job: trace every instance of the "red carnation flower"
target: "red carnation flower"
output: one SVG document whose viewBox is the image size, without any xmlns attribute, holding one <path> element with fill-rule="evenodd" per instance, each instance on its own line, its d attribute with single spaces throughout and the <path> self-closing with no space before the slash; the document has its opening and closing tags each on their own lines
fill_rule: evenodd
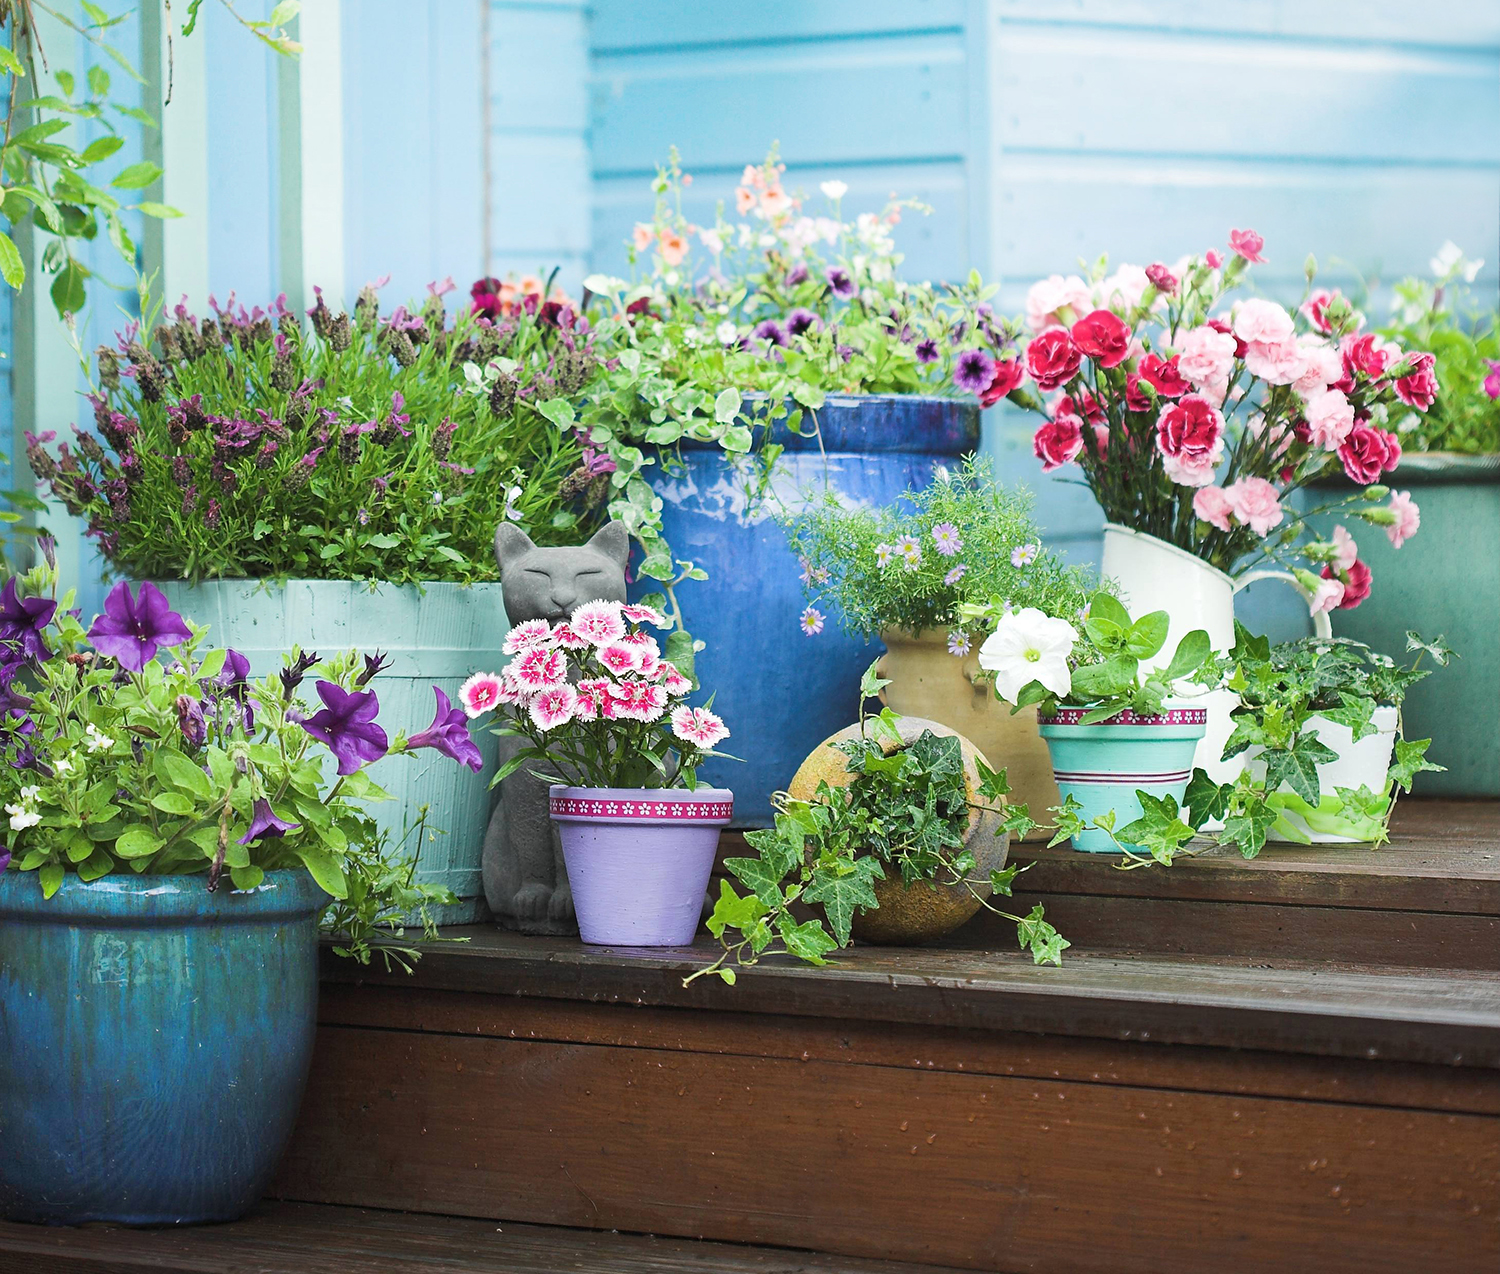
<svg viewBox="0 0 1500 1274">
<path fill-rule="evenodd" d="M 1378 339 L 1374 334 L 1367 333 L 1353 339 L 1344 349 L 1343 356 L 1346 373 L 1357 371 L 1372 379 L 1379 379 L 1386 371 L 1390 363 L 1390 358 L 1387 352 L 1380 347 Z"/>
<path fill-rule="evenodd" d="M 1024 371 L 1019 361 L 1015 359 L 1002 359 L 996 361 L 994 375 L 988 386 L 979 396 L 980 406 L 986 408 L 991 407 L 1020 386 L 1024 378 Z"/>
<path fill-rule="evenodd" d="M 1080 353 L 1069 333 L 1061 328 L 1049 328 L 1033 338 L 1026 350 L 1027 369 L 1042 390 L 1052 390 L 1063 385 L 1077 373 L 1080 362 Z"/>
<path fill-rule="evenodd" d="M 1072 337 L 1079 350 L 1102 368 L 1111 368 L 1124 361 L 1128 354 L 1132 330 L 1126 322 L 1110 310 L 1096 310 L 1075 322 L 1072 329 Z"/>
<path fill-rule="evenodd" d="M 1433 371 L 1434 357 L 1431 353 L 1412 353 L 1413 368 L 1408 374 L 1397 379 L 1394 388 L 1401 401 L 1419 411 L 1425 412 L 1431 407 L 1436 398 L 1438 383 Z"/>
<path fill-rule="evenodd" d="M 1362 561 L 1356 559 L 1342 576 L 1331 564 L 1324 567 L 1322 577 L 1326 579 L 1339 579 L 1345 584 L 1345 590 L 1342 598 L 1338 604 L 1338 608 L 1347 609 L 1356 607 L 1370 595 L 1372 575 L 1368 566 Z"/>
<path fill-rule="evenodd" d="M 1154 354 L 1147 354 L 1142 359 L 1139 367 L 1140 377 L 1152 385 L 1160 397 L 1177 398 L 1190 391 L 1191 386 L 1178 370 L 1178 355 L 1173 355 L 1170 359 L 1164 360 Z"/>
<path fill-rule="evenodd" d="M 1134 412 L 1146 412 L 1151 409 L 1152 401 L 1140 388 L 1141 375 L 1133 371 L 1127 374 L 1125 399 L 1127 410 Z"/>
<path fill-rule="evenodd" d="M 1145 268 L 1145 275 L 1160 294 L 1169 295 L 1175 294 L 1179 280 L 1171 272 L 1164 263 L 1155 262 Z"/>
<path fill-rule="evenodd" d="M 1395 468 L 1401 456 L 1401 448 L 1394 435 L 1372 427 L 1363 422 L 1357 422 L 1345 441 L 1339 448 L 1337 453 L 1350 480 L 1361 485 L 1368 485 L 1377 481 L 1383 472 Z"/>
<path fill-rule="evenodd" d="M 1035 432 L 1033 443 L 1034 454 L 1043 462 L 1043 472 L 1049 472 L 1075 460 L 1083 446 L 1082 423 L 1077 416 L 1061 415 L 1044 424 Z"/>
</svg>

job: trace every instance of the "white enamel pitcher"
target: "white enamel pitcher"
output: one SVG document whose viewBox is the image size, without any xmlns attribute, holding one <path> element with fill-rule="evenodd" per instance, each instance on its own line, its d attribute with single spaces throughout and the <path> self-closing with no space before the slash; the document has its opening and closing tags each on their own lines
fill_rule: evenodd
<svg viewBox="0 0 1500 1274">
<path fill-rule="evenodd" d="M 1150 535 L 1107 522 L 1105 526 L 1101 575 L 1117 582 L 1132 618 L 1163 609 L 1169 616 L 1168 638 L 1157 658 L 1143 662 L 1147 669 L 1167 664 L 1179 641 L 1191 630 L 1205 629 L 1215 651 L 1225 652 L 1233 648 L 1234 595 L 1258 579 L 1279 579 L 1292 585 L 1306 600 L 1307 592 L 1290 572 L 1270 569 L 1251 570 L 1235 578 L 1182 549 Z M 1226 762 L 1219 759 L 1233 727 L 1229 715 L 1238 702 L 1233 692 L 1220 689 L 1193 699 L 1208 710 L 1207 732 L 1197 747 L 1193 761 L 1219 783 L 1232 781 L 1245 767 L 1243 754 Z M 1331 624 L 1326 613 L 1313 615 L 1315 631 L 1318 637 L 1332 637 Z"/>
</svg>

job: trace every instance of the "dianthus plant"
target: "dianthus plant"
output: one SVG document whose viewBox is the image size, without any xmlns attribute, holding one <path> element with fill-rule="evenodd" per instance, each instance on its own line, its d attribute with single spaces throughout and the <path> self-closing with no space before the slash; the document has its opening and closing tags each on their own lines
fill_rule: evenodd
<svg viewBox="0 0 1500 1274">
<path fill-rule="evenodd" d="M 460 691 L 463 708 L 472 719 L 492 713 L 499 721 L 495 734 L 526 739 L 527 743 L 499 769 L 495 783 L 528 763 L 552 781 L 590 787 L 619 788 L 697 787 L 696 768 L 730 735 L 723 721 L 708 706 L 690 707 L 685 698 L 694 690 L 692 638 L 680 630 L 670 633 L 664 650 L 641 625 L 670 626 L 655 597 L 634 605 L 597 599 L 580 605 L 564 622 L 528 621 L 511 629 L 502 648 L 511 658 L 499 673 L 475 674 Z"/>
<path fill-rule="evenodd" d="M 1369 593 L 1369 572 L 1348 544 L 1307 540 L 1309 515 L 1338 509 L 1384 529 L 1397 548 L 1418 529 L 1418 510 L 1406 492 L 1392 492 L 1379 479 L 1400 460 L 1401 445 L 1386 425 L 1391 412 L 1428 410 L 1438 390 L 1431 353 L 1405 350 L 1363 327 L 1363 319 L 1338 292 L 1312 289 L 1316 264 L 1307 263 L 1308 292 L 1295 313 L 1262 296 L 1228 301 L 1262 257 L 1263 239 L 1250 231 L 1231 231 L 1228 257 L 1215 250 L 1168 265 L 1122 266 L 1109 276 L 1102 257 L 1088 278 L 1053 276 L 1032 286 L 1026 302 L 1026 337 L 1010 345 L 976 346 L 961 357 L 954 376 L 984 400 L 1004 396 L 1047 417 L 1032 441 L 1045 473 L 1076 463 L 1110 521 L 1159 537 L 1228 572 L 1270 557 L 1295 570 L 1315 612 L 1356 605 Z M 1316 481 L 1341 473 L 1360 490 L 1319 508 L 1298 512 L 1288 497 Z"/>
<path fill-rule="evenodd" d="M 0 589 L 0 798 L 7 820 L 0 869 L 32 873 L 49 898 L 72 872 L 86 883 L 114 873 L 206 874 L 206 889 L 254 890 L 272 871 L 304 868 L 359 927 L 344 934 L 346 951 L 364 958 L 380 916 L 452 897 L 409 882 L 411 864 L 396 862 L 380 849 L 375 825 L 362 806 L 388 796 L 365 771 L 381 757 L 431 747 L 477 770 L 482 762 L 462 715 L 437 691 L 437 716 L 429 729 L 392 738 L 378 721 L 379 702 L 371 683 L 384 659 L 350 652 L 327 660 L 293 651 L 279 675 L 252 681 L 247 658 L 232 649 L 201 650 L 205 630 L 188 625 L 153 584 L 118 584 L 87 631 L 71 610 L 71 595 L 55 599 L 56 567 L 44 564 Z M 317 672 L 315 711 L 300 694 L 305 676 Z"/>
</svg>

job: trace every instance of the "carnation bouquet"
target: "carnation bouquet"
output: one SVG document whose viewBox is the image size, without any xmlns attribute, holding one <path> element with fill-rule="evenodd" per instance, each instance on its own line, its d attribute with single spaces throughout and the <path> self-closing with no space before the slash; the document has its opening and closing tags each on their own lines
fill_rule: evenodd
<svg viewBox="0 0 1500 1274">
<path fill-rule="evenodd" d="M 708 706 L 690 707 L 684 700 L 694 689 L 692 639 L 679 630 L 669 636 L 664 650 L 643 625 L 668 628 L 669 621 L 652 599 L 635 605 L 596 599 L 578 606 L 567 620 L 554 625 L 539 619 L 518 624 L 506 636 L 503 651 L 513 657 L 500 672 L 475 674 L 459 692 L 464 711 L 473 719 L 492 713 L 501 721 L 494 732 L 528 742 L 498 770 L 496 783 L 528 763 L 550 768 L 549 780 L 586 787 L 641 789 L 697 787 L 696 768 L 730 735 L 723 721 Z"/>
<path fill-rule="evenodd" d="M 304 868 L 332 899 L 331 920 L 344 952 L 368 961 L 375 933 L 400 934 L 399 914 L 454 900 L 448 891 L 411 881 L 413 862 L 384 847 L 363 805 L 387 798 L 365 768 L 385 756 L 430 747 L 477 771 L 482 759 L 463 718 L 438 689 L 436 718 L 428 730 L 392 738 L 377 719 L 381 705 L 371 684 L 385 664 L 381 656 L 291 654 L 279 675 L 252 682 L 247 658 L 233 649 L 201 650 L 204 630 L 191 627 L 153 584 L 117 584 L 87 631 L 71 609 L 71 595 L 55 598 L 56 567 L 48 563 L 6 581 L 0 597 L 0 799 L 8 821 L 0 868 L 32 873 L 49 898 L 70 872 L 87 882 L 115 873 L 204 874 L 206 889 L 255 890 L 270 870 Z M 302 697 L 307 674 L 318 673 L 316 711 Z M 412 956 L 397 947 L 386 959 Z"/>
<path fill-rule="evenodd" d="M 1045 416 L 1032 445 L 1046 473 L 1077 463 L 1109 520 L 1173 544 L 1228 572 L 1270 558 L 1292 568 L 1299 559 L 1321 573 L 1298 567 L 1295 572 L 1317 611 L 1358 604 L 1369 592 L 1369 577 L 1350 539 L 1337 543 L 1306 539 L 1308 515 L 1337 508 L 1384 529 L 1397 548 L 1418 529 L 1419 511 L 1406 492 L 1392 492 L 1379 481 L 1400 459 L 1401 445 L 1387 426 L 1392 412 L 1428 410 L 1438 390 L 1431 353 L 1406 351 L 1363 327 L 1363 318 L 1339 293 L 1312 289 L 1316 266 L 1307 264 L 1308 292 L 1295 313 L 1264 297 L 1227 298 L 1248 279 L 1250 265 L 1264 262 L 1260 235 L 1232 230 L 1228 257 L 1215 250 L 1168 265 L 1124 266 L 1109 276 L 1102 258 L 1089 278 L 1053 276 L 1032 286 L 1027 298 L 1026 335 L 966 351 L 954 375 L 987 401 L 1004 396 Z M 1290 497 L 1315 480 L 1341 470 L 1360 490 L 1340 502 L 1301 513 Z"/>
<path fill-rule="evenodd" d="M 436 286 L 419 311 L 400 306 L 382 316 L 375 283 L 364 288 L 352 316 L 329 308 L 320 294 L 307 331 L 280 297 L 265 310 L 227 302 L 201 321 L 180 303 L 171 314 L 154 312 L 143 289 L 144 323 L 128 323 L 116 346 L 97 349 L 92 429 L 75 427 L 76 440 L 47 448 L 51 435 L 29 438 L 30 464 L 70 513 L 85 519 L 102 555 L 119 574 L 134 578 L 297 578 L 467 582 L 496 578 L 490 538 L 502 518 L 517 522 L 539 543 L 568 542 L 604 498 L 566 402 L 593 376 L 598 364 L 588 326 L 566 303 L 513 289 L 509 302 L 485 292 L 450 319 L 443 298 L 452 280 Z"/>
</svg>

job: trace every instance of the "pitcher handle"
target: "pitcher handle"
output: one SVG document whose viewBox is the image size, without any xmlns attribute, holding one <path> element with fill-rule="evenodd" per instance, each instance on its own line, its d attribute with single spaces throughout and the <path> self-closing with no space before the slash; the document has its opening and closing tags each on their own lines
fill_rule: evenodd
<svg viewBox="0 0 1500 1274">
<path fill-rule="evenodd" d="M 1270 579 L 1281 580 L 1293 586 L 1304 599 L 1310 603 L 1313 597 L 1291 572 L 1269 569 L 1260 569 L 1248 572 L 1233 582 L 1233 591 L 1237 593 L 1250 584 L 1259 580 Z M 1328 614 L 1320 611 L 1312 615 L 1315 633 L 1319 639 L 1330 639 L 1332 635 L 1331 623 Z"/>
</svg>

